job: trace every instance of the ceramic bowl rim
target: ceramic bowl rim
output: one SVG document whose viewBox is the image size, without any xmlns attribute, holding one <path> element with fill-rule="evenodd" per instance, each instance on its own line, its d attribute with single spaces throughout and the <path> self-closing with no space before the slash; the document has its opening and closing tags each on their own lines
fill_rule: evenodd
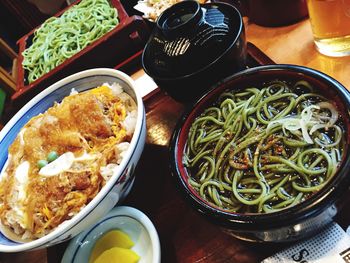
<svg viewBox="0 0 350 263">
<path fill-rule="evenodd" d="M 118 70 L 107 68 L 95 68 L 82 71 L 71 75 L 56 82 L 41 92 L 24 105 L 9 121 L 0 132 L 0 143 L 1 143 L 6 134 L 9 132 L 19 119 L 25 116 L 26 112 L 30 109 L 37 103 L 56 90 L 57 90 L 69 83 L 85 77 L 91 77 L 97 75 L 104 75 L 117 78 L 125 82 L 134 93 L 136 98 L 137 108 L 137 118 L 135 130 L 129 148 L 120 165 L 120 172 L 112 177 L 110 179 L 100 191 L 87 206 L 84 207 L 79 213 L 69 220 L 62 223 L 54 230 L 48 234 L 38 239 L 25 243 L 19 243 L 15 245 L 0 245 L 0 252 L 17 252 L 41 248 L 47 244 L 51 246 L 57 243 L 49 243 L 62 235 L 67 233 L 88 216 L 100 203 L 112 189 L 115 184 L 130 162 L 133 156 L 139 142 L 144 120 L 144 108 L 142 99 L 140 93 L 137 91 L 135 82 L 126 74 Z"/>
</svg>

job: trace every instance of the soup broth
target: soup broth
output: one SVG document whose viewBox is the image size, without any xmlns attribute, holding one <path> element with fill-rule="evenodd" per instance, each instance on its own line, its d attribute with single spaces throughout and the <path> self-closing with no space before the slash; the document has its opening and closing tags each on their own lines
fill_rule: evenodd
<svg viewBox="0 0 350 263">
<path fill-rule="evenodd" d="M 344 142 L 344 127 L 341 117 L 336 108 L 330 101 L 315 91 L 308 82 L 300 81 L 293 83 L 288 83 L 281 81 L 276 81 L 265 84 L 260 88 L 251 87 L 222 93 L 218 100 L 197 117 L 191 126 L 183 160 L 189 175 L 188 182 L 197 193 L 205 200 L 215 206 L 228 211 L 242 213 L 270 213 L 293 206 L 303 201 L 326 185 L 336 172 L 342 159 Z"/>
</svg>

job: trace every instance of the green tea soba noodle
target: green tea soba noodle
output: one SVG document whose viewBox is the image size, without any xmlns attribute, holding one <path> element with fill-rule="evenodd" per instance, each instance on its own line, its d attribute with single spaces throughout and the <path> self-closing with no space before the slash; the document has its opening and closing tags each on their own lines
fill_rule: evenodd
<svg viewBox="0 0 350 263">
<path fill-rule="evenodd" d="M 342 158 L 344 138 L 342 122 L 335 106 L 320 94 L 314 93 L 311 86 L 306 81 L 299 81 L 293 85 L 280 81 L 270 82 L 260 89 L 253 87 L 237 91 L 228 91 L 223 93 L 215 104 L 205 110 L 193 123 L 190 130 L 184 157 L 184 163 L 189 173 L 189 183 L 199 194 L 202 198 L 215 206 L 228 211 L 243 213 L 269 213 L 290 207 L 301 202 L 322 188 L 334 175 Z"/>
<path fill-rule="evenodd" d="M 119 24 L 117 9 L 111 6 L 108 0 L 84 0 L 71 7 L 59 17 L 52 17 L 45 21 L 34 33 L 32 44 L 22 52 L 23 58 L 22 66 L 27 71 L 28 75 L 27 79 L 30 84 L 58 66 L 113 29 Z"/>
</svg>

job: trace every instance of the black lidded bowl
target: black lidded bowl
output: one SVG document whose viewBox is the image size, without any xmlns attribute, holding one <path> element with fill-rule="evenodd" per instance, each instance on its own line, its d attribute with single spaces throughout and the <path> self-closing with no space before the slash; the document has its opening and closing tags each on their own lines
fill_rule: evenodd
<svg viewBox="0 0 350 263">
<path fill-rule="evenodd" d="M 173 177 L 177 180 L 177 185 L 191 206 L 207 219 L 220 226 L 227 232 L 242 240 L 257 242 L 286 242 L 298 240 L 311 236 L 324 227 L 333 222 L 336 215 L 344 205 L 344 198 L 349 189 L 350 177 L 348 169 L 350 165 L 350 154 L 349 150 L 350 140 L 350 94 L 344 86 L 332 78 L 318 71 L 304 67 L 292 65 L 271 65 L 257 67 L 240 72 L 229 77 L 220 82 L 189 109 L 184 114 L 178 123 L 173 134 L 170 147 L 170 164 Z M 344 121 L 345 139 L 345 147 L 342 161 L 336 173 L 322 189 L 297 205 L 273 213 L 257 214 L 249 214 L 231 213 L 214 207 L 200 197 L 187 182 L 188 174 L 183 162 L 183 155 L 191 125 L 195 118 L 206 108 L 214 102 L 223 91 L 229 89 L 244 88 L 252 86 L 258 87 L 264 83 L 276 80 L 290 81 L 306 80 L 335 104 Z"/>
<path fill-rule="evenodd" d="M 215 82 L 233 73 L 245 68 L 246 62 L 246 41 L 243 21 L 240 12 L 231 5 L 223 3 L 210 3 L 201 5 L 194 1 L 183 1 L 165 10 L 157 20 L 156 25 L 145 47 L 142 57 L 142 64 L 145 71 L 169 96 L 180 102 L 193 102 L 206 92 Z"/>
</svg>

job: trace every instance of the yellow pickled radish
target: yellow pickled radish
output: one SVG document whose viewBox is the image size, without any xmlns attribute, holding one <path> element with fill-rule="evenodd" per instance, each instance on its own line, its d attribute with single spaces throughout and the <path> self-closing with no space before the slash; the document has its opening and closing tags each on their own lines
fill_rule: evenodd
<svg viewBox="0 0 350 263">
<path fill-rule="evenodd" d="M 114 247 L 118 247 L 126 249 L 128 249 L 134 246 L 133 242 L 128 235 L 123 232 L 119 230 L 113 230 L 108 232 L 99 239 L 96 243 L 91 253 L 89 263 L 92 263 L 97 258 L 105 251 Z"/>
<path fill-rule="evenodd" d="M 118 247 L 114 247 L 112 248 L 107 250 L 102 253 L 94 262 L 95 263 L 123 263 L 136 263 L 139 261 L 140 257 L 133 251 L 132 250 Z"/>
</svg>

